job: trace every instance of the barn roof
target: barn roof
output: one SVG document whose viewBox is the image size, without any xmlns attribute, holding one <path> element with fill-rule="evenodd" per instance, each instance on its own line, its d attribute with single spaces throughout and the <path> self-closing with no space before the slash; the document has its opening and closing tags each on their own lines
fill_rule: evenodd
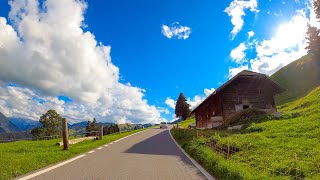
<svg viewBox="0 0 320 180">
<path fill-rule="evenodd" d="M 271 81 L 275 86 L 276 88 L 277 86 L 278 92 L 276 93 L 281 93 L 285 91 L 285 89 L 284 89 L 278 85 L 278 84 L 273 81 L 265 74 L 255 72 L 246 70 L 244 70 L 242 71 L 230 79 L 225 83 L 222 85 L 212 93 L 204 100 L 195 108 L 193 109 L 191 113 L 192 113 L 199 107 L 209 99 L 213 96 L 218 93 L 222 90 L 228 85 L 234 81 L 236 79 L 241 76 L 261 76 L 265 77 Z"/>
</svg>

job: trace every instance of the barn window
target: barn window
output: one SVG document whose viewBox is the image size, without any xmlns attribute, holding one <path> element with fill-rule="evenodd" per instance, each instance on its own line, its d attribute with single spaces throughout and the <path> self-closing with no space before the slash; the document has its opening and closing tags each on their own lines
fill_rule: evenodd
<svg viewBox="0 0 320 180">
<path fill-rule="evenodd" d="M 251 107 L 248 105 L 243 105 L 243 109 L 247 109 Z"/>
</svg>

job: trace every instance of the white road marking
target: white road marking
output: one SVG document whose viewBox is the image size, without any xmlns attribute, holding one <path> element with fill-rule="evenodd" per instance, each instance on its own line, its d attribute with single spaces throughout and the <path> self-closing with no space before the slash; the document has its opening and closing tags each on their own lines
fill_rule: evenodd
<svg viewBox="0 0 320 180">
<path fill-rule="evenodd" d="M 100 147 L 96 149 L 100 149 L 99 150 L 103 148 L 104 147 Z"/>
<path fill-rule="evenodd" d="M 103 146 L 107 147 L 109 145 L 107 144 Z"/>
<path fill-rule="evenodd" d="M 114 143 L 112 142 L 109 144 L 112 145 Z"/>
<path fill-rule="evenodd" d="M 71 159 L 68 160 L 55 165 L 50 167 L 37 172 L 21 178 L 17 180 L 27 180 L 35 177 L 47 172 L 57 168 L 71 162 L 81 158 L 85 156 L 85 154 L 81 154 L 83 155 L 80 155 Z"/>
<path fill-rule="evenodd" d="M 90 151 L 87 153 L 92 153 L 96 151 L 94 151 Z"/>
</svg>

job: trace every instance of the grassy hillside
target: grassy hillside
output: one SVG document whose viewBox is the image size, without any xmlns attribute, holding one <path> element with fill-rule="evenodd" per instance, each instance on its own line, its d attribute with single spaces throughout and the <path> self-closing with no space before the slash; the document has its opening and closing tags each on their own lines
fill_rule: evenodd
<svg viewBox="0 0 320 180">
<path fill-rule="evenodd" d="M 213 130 L 198 131 L 198 138 L 195 130 L 191 130 L 183 131 L 175 129 L 172 132 L 176 140 L 181 144 L 183 148 L 209 171 L 219 179 L 320 179 L 320 102 L 320 86 L 306 96 L 298 100 L 278 107 L 279 111 L 283 113 L 280 119 L 274 119 L 261 123 L 252 124 L 245 129 L 237 132 L 223 131 L 211 131 Z"/>
<path fill-rule="evenodd" d="M 122 133 L 117 133 L 108 135 L 102 140 L 95 141 L 91 140 L 84 141 L 70 146 L 68 151 L 63 151 L 61 147 L 54 145 L 58 142 L 63 140 L 59 139 L 47 140 L 39 141 L 20 141 L 8 143 L 4 143 L 0 144 L 0 179 L 11 179 L 29 172 L 69 158 L 88 151 L 92 149 L 100 146 L 107 143 L 121 138 L 139 131 L 144 129 L 140 129 L 138 130 L 130 131 Z"/>
<path fill-rule="evenodd" d="M 286 91 L 280 95 L 275 97 L 276 104 L 283 104 L 300 98 L 308 94 L 311 90 L 320 85 L 320 59 L 313 57 L 308 54 L 284 67 L 271 76 L 271 79 L 278 83 L 282 87 L 286 89 Z"/>
<path fill-rule="evenodd" d="M 191 118 L 185 120 L 178 123 L 178 125 L 184 127 L 184 128 L 188 128 L 188 124 L 189 125 L 193 123 L 195 123 L 195 117 L 191 117 Z"/>
</svg>

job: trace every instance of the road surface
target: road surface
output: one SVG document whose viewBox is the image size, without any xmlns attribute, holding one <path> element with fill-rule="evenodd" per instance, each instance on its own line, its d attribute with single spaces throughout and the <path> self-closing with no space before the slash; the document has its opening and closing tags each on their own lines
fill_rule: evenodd
<svg viewBox="0 0 320 180">
<path fill-rule="evenodd" d="M 89 179 L 112 179 L 110 180 L 125 179 L 149 180 L 158 179 L 171 180 L 207 179 L 192 163 L 177 146 L 170 136 L 169 130 L 155 129 L 149 129 L 120 140 L 95 149 L 81 156 L 77 159 L 61 166 L 59 165 L 53 166 L 34 172 L 33 172 L 21 178 L 24 179 L 39 179 L 44 180 L 57 179 L 61 180 L 66 179 L 84 180 Z"/>
</svg>

